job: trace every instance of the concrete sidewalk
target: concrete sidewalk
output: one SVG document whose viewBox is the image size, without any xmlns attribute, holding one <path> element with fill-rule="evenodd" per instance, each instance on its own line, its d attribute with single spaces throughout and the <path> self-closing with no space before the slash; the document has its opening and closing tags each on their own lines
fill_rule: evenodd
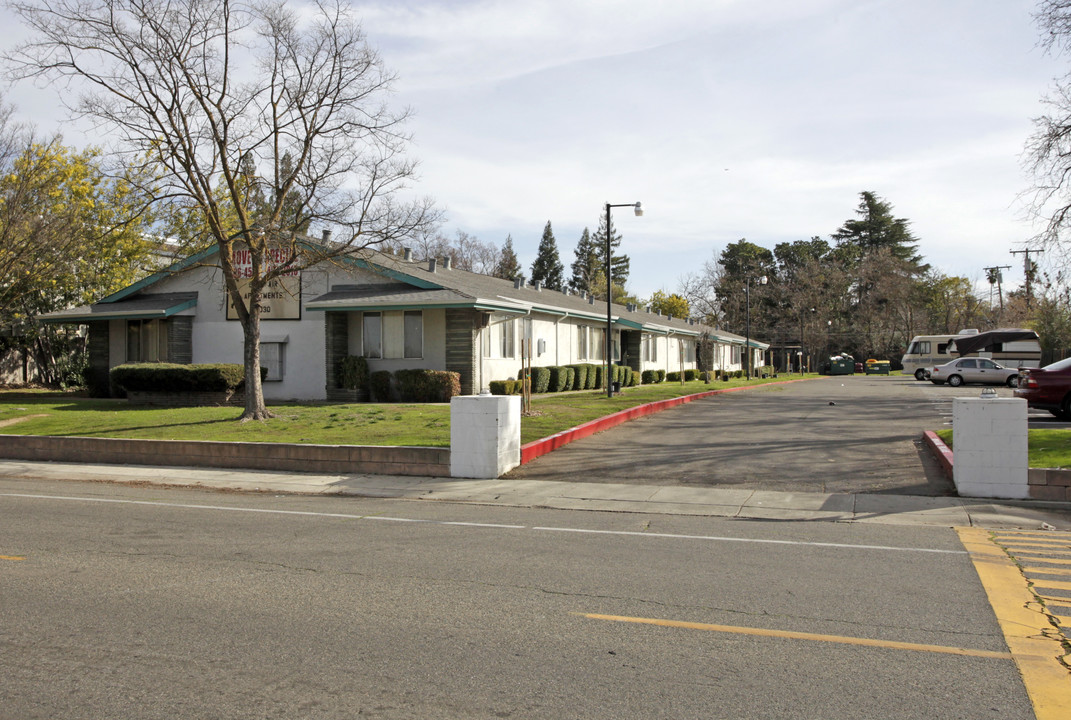
<svg viewBox="0 0 1071 720">
<path fill-rule="evenodd" d="M 525 480 L 468 480 L 404 476 L 358 475 L 326 475 L 194 468 L 0 461 L 0 478 L 95 482 L 187 487 L 216 490 L 444 501 L 449 502 L 596 511 L 650 513 L 789 521 L 858 522 L 929 526 L 1038 529 L 1049 526 L 1059 530 L 1071 530 L 1071 503 L 1028 501 L 998 501 L 951 497 L 929 497 L 874 493 L 799 493 L 743 489 Z"/>
</svg>

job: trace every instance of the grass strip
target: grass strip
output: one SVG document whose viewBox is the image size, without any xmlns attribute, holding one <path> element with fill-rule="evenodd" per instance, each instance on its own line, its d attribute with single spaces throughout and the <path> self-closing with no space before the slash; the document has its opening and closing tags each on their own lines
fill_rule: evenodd
<svg viewBox="0 0 1071 720">
<path fill-rule="evenodd" d="M 1066 468 L 1071 467 L 1071 429 L 1028 429 L 1028 466 L 1032 468 Z M 950 428 L 936 431 L 937 436 L 954 452 L 953 441 L 953 432 Z"/>
<path fill-rule="evenodd" d="M 58 392 L 0 391 L 0 434 L 241 442 L 296 443 L 314 444 L 447 447 L 450 443 L 450 410 L 447 404 L 377 404 L 277 403 L 268 406 L 277 417 L 261 422 L 237 423 L 241 410 L 233 407 L 168 408 L 130 405 L 124 400 L 86 398 Z M 629 388 L 609 399 L 603 391 L 585 391 L 533 396 L 533 415 L 522 419 L 522 443 L 530 442 L 621 410 L 655 401 L 717 389 L 766 384 L 801 377 L 796 375 L 770 379 L 736 380 L 706 384 L 701 381 L 660 383 Z"/>
</svg>

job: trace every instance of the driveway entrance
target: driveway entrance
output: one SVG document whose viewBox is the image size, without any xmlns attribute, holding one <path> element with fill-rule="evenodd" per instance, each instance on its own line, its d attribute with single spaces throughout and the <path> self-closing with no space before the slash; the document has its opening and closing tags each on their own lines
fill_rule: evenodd
<svg viewBox="0 0 1071 720">
<path fill-rule="evenodd" d="M 510 472 L 506 477 L 536 479 L 649 484 L 719 486 L 745 489 L 836 493 L 867 492 L 936 496 L 956 494 L 952 483 L 945 478 L 921 440 L 923 431 L 940 429 L 950 422 L 952 397 L 980 394 L 980 387 L 949 388 L 916 381 L 911 376 L 830 376 L 804 382 L 767 386 L 708 398 L 637 420 L 571 444 Z M 998 394 L 1011 397 L 1011 389 L 1000 388 Z"/>
</svg>

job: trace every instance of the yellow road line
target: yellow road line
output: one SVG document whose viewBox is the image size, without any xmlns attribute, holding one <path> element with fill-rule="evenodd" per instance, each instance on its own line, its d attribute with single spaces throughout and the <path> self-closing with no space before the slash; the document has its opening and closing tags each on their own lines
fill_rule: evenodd
<svg viewBox="0 0 1071 720">
<path fill-rule="evenodd" d="M 1011 550 L 1022 550 L 1030 552 L 1038 552 L 1043 549 L 1061 552 L 1071 552 L 1071 543 L 1066 540 L 1055 542 L 1032 542 L 1006 541 L 996 538 L 995 541 Z"/>
<path fill-rule="evenodd" d="M 1023 566 L 1021 570 L 1025 573 L 1036 573 L 1061 576 L 1065 576 L 1071 579 L 1071 568 L 1054 568 L 1035 566 Z"/>
<path fill-rule="evenodd" d="M 1071 673 L 1063 661 L 1068 653 L 1055 636 L 1056 629 L 1037 601 L 1037 597 L 1029 589 L 1022 573 L 1008 556 L 989 536 L 987 531 L 977 528 L 957 528 L 960 539 L 970 556 L 1016 663 L 1033 706 L 1037 720 L 1064 720 L 1071 715 Z"/>
<path fill-rule="evenodd" d="M 576 613 L 584 618 L 630 623 L 758 636 L 827 642 L 904 650 L 932 652 L 977 657 L 1011 659 L 1011 653 L 1004 652 L 880 640 L 876 639 L 775 630 L 759 628 L 711 624 L 661 619 L 606 615 L 600 614 Z"/>
<path fill-rule="evenodd" d="M 14 556 L 0 555 L 0 560 L 16 561 L 20 561 L 25 560 L 25 557 L 19 556 Z"/>
</svg>

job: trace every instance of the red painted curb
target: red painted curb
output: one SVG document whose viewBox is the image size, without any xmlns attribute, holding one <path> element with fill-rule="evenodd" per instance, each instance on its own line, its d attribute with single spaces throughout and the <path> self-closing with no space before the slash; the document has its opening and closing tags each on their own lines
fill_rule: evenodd
<svg viewBox="0 0 1071 720">
<path fill-rule="evenodd" d="M 637 418 L 663 411 L 695 400 L 726 393 L 774 385 L 787 384 L 823 378 L 798 378 L 800 379 L 782 381 L 751 386 L 745 386 L 708 391 L 650 403 L 630 408 L 596 419 L 545 438 L 523 445 L 521 449 L 521 465 L 525 464 L 537 458 L 572 442 L 611 428 Z"/>
<path fill-rule="evenodd" d="M 949 480 L 953 480 L 953 452 L 940 438 L 934 431 L 925 431 L 923 437 L 924 442 L 928 445 L 945 474 Z"/>
</svg>

